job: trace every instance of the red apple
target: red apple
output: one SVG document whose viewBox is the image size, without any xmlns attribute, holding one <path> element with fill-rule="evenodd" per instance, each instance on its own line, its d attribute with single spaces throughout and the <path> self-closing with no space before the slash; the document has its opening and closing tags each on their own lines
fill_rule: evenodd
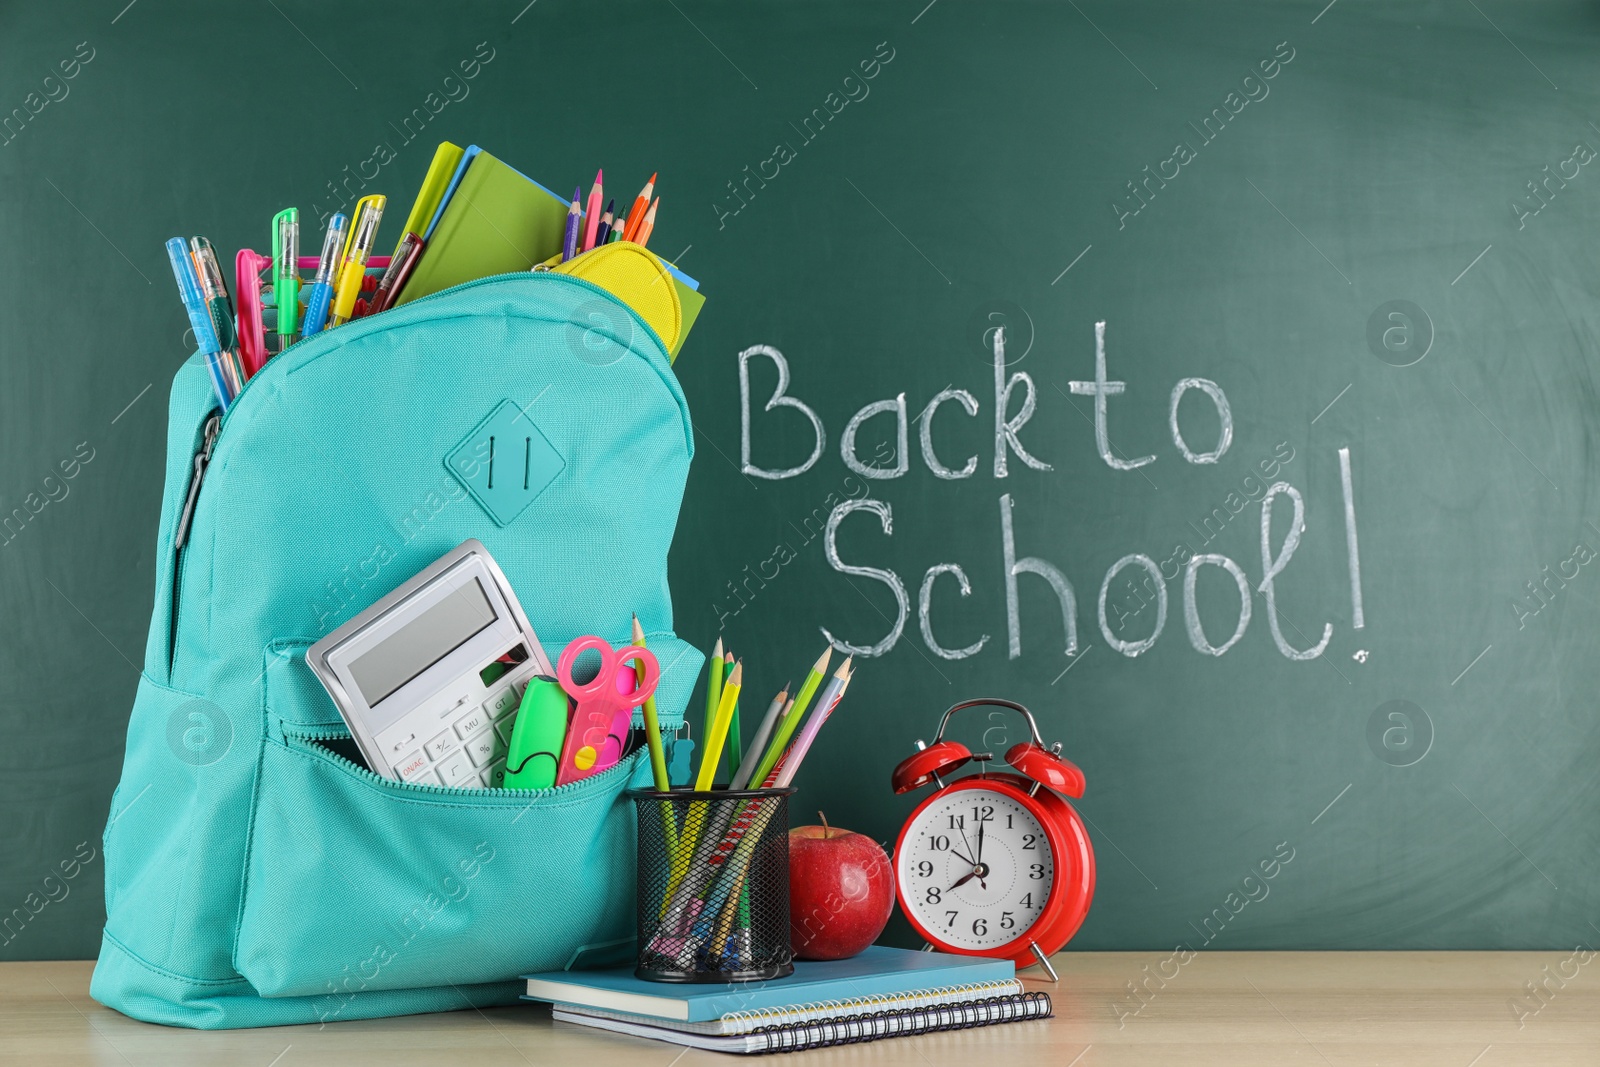
<svg viewBox="0 0 1600 1067">
<path fill-rule="evenodd" d="M 801 826 L 789 830 L 791 944 L 797 960 L 837 960 L 857 955 L 876 940 L 883 930 L 892 911 L 894 899 L 893 873 L 887 856 L 879 843 L 864 835 L 828 826 L 824 817 L 822 826 Z"/>
</svg>

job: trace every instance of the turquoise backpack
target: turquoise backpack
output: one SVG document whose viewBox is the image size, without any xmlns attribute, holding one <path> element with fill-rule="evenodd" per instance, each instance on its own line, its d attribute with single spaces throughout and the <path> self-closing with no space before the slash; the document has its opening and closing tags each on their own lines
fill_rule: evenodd
<svg viewBox="0 0 1600 1067">
<path fill-rule="evenodd" d="M 469 536 L 480 539 L 503 568 L 552 661 L 572 638 L 591 632 L 623 645 L 636 612 L 662 668 L 657 698 L 663 732 L 679 727 L 703 657 L 674 635 L 666 563 L 694 445 L 687 403 L 659 339 L 628 307 L 594 284 L 546 272 L 484 278 L 309 338 L 269 361 L 219 420 L 206 369 L 191 358 L 173 383 L 154 610 L 120 778 L 104 836 L 107 922 L 90 992 L 100 1002 L 138 1019 L 208 1029 L 370 1018 L 515 1001 L 521 973 L 617 960 L 629 954 L 633 927 L 633 811 L 623 791 L 650 778 L 643 752 L 588 780 L 540 791 L 466 790 L 388 781 L 340 754 L 349 730 L 304 661 L 307 647 Z M 448 463 L 508 417 L 553 449 L 523 488 L 515 477 L 492 492 Z"/>
</svg>

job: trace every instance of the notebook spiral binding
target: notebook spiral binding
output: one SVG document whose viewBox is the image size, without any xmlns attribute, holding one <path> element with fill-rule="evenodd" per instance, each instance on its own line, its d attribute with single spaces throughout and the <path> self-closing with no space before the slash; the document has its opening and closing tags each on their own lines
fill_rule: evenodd
<svg viewBox="0 0 1600 1067">
<path fill-rule="evenodd" d="M 927 999 L 930 994 L 926 989 L 894 994 L 884 994 L 815 1002 L 782 1008 L 741 1011 L 724 1013 L 720 1020 L 730 1025 L 730 1031 L 751 1032 L 764 1027 L 802 1025 L 835 1015 L 854 1015 L 868 1012 L 872 1009 L 892 1009 L 909 1001 Z M 936 1002 L 921 1004 L 917 1010 L 927 1009 L 949 1002 L 966 1002 L 994 998 L 1020 989 L 1020 984 L 1012 980 L 955 985 L 941 991 Z"/>
<path fill-rule="evenodd" d="M 752 1031 L 750 1035 L 764 1037 L 767 1052 L 782 1052 L 835 1046 L 875 1040 L 879 1038 L 974 1028 L 1026 1018 L 1042 1018 L 1051 1015 L 1052 1007 L 1049 995 L 1040 991 L 978 1000 L 956 1005 L 885 1010 L 863 1015 L 819 1020 L 799 1026 L 764 1026 Z"/>
</svg>

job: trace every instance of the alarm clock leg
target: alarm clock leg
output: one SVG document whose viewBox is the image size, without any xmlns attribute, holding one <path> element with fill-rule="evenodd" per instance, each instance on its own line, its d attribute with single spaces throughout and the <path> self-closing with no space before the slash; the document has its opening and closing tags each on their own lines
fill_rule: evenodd
<svg viewBox="0 0 1600 1067">
<path fill-rule="evenodd" d="M 1059 983 L 1059 978 L 1048 957 L 1039 947 L 1037 943 L 1030 940 L 1029 945 L 1034 955 L 1049 976 L 1052 983 Z"/>
</svg>

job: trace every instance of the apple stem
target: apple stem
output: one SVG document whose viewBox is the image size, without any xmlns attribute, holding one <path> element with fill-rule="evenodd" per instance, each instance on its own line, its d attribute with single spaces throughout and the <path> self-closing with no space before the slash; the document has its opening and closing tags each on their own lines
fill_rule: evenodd
<svg viewBox="0 0 1600 1067">
<path fill-rule="evenodd" d="M 831 838 L 831 828 L 829 825 L 823 812 L 819 811 L 818 813 L 824 827 L 825 832 L 824 837 L 826 839 Z"/>
</svg>

